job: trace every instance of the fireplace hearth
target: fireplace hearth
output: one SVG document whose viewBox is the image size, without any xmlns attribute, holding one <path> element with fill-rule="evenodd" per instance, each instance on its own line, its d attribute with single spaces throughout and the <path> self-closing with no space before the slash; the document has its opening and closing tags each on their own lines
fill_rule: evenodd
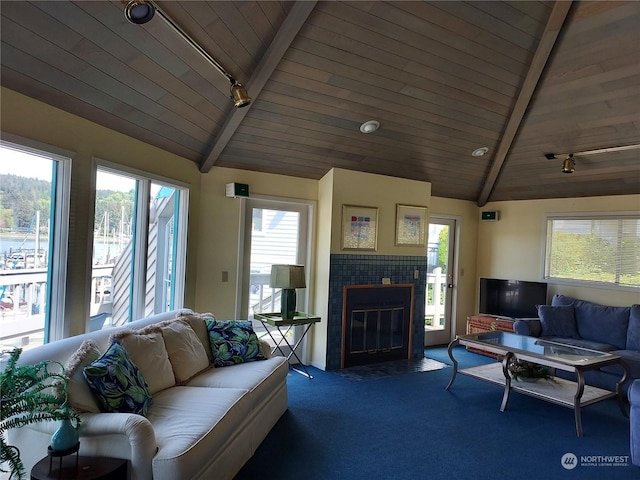
<svg viewBox="0 0 640 480">
<path fill-rule="evenodd" d="M 414 290 L 413 284 L 394 284 L 392 285 L 350 285 L 344 287 L 343 322 L 342 368 L 376 363 L 387 361 L 411 358 L 411 342 Z"/>
</svg>

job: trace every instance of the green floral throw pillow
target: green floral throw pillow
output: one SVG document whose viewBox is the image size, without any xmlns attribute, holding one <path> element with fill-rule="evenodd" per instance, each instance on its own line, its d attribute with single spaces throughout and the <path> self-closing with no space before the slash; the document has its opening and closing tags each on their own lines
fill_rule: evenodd
<svg viewBox="0 0 640 480">
<path fill-rule="evenodd" d="M 249 321 L 232 320 L 228 321 L 220 321 L 212 319 L 206 319 L 205 322 L 207 326 L 213 357 L 213 362 L 216 367 L 228 366 L 251 361 L 266 359 L 261 350 L 259 341 Z"/>
<path fill-rule="evenodd" d="M 118 341 L 112 343 L 108 350 L 99 358 L 84 368 L 83 373 L 102 410 L 106 412 L 134 413 L 146 416 L 148 409 L 151 405 L 152 399 L 149 389 L 140 371 L 130 359 L 128 353 Z"/>
</svg>

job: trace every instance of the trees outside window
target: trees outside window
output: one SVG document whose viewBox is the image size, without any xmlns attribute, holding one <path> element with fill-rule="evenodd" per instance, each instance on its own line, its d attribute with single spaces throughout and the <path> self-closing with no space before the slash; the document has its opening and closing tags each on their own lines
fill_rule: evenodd
<svg viewBox="0 0 640 480">
<path fill-rule="evenodd" d="M 547 222 L 547 246 L 545 258 L 545 278 L 581 282 L 597 283 L 620 287 L 640 287 L 640 216 L 626 215 L 566 217 L 550 217 Z"/>
</svg>

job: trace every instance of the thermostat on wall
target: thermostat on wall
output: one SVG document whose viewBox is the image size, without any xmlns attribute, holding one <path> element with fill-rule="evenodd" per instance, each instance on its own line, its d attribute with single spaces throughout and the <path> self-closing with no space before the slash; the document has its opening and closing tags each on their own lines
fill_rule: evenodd
<svg viewBox="0 0 640 480">
<path fill-rule="evenodd" d="M 237 197 L 249 197 L 249 188 L 248 184 L 243 184 L 233 182 L 235 183 L 226 183 L 226 197 L 236 198 Z"/>
<path fill-rule="evenodd" d="M 481 212 L 481 219 L 484 221 L 498 221 L 499 217 L 499 212 L 497 211 L 485 211 Z"/>
</svg>

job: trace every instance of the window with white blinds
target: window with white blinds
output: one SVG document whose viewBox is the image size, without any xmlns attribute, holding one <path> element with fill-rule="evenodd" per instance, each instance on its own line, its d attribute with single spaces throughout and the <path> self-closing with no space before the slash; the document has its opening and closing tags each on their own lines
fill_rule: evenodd
<svg viewBox="0 0 640 480">
<path fill-rule="evenodd" d="M 567 217 L 547 217 L 547 242 L 545 256 L 545 278 L 571 281 L 595 283 L 624 287 L 640 287 L 640 215 L 599 215 L 595 216 Z"/>
</svg>

